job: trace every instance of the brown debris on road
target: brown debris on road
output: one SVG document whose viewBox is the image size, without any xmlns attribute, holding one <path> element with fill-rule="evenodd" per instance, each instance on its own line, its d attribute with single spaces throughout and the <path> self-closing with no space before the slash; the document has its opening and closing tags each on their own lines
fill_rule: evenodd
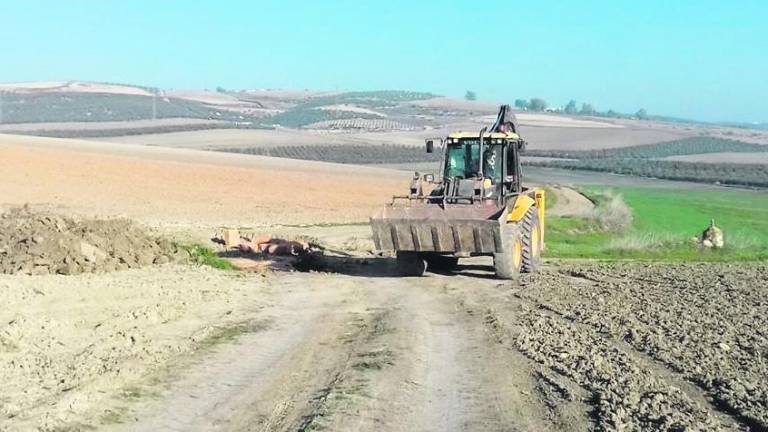
<svg viewBox="0 0 768 432">
<path fill-rule="evenodd" d="M 274 256 L 298 256 L 312 251 L 309 243 L 302 241 L 282 239 L 273 237 L 265 234 L 247 236 L 242 236 L 235 234 L 239 240 L 237 242 L 227 241 L 227 237 L 232 237 L 232 230 L 226 230 L 222 238 L 215 242 L 224 244 L 227 248 L 235 248 L 244 253 Z"/>
</svg>

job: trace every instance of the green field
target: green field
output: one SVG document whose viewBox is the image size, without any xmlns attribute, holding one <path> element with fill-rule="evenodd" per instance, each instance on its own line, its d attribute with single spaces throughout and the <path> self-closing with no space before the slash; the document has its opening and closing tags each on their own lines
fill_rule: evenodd
<svg viewBox="0 0 768 432">
<path fill-rule="evenodd" d="M 586 195 L 600 203 L 606 192 L 619 194 L 630 209 L 633 217 L 631 225 L 617 232 L 607 232 L 590 219 L 554 217 L 548 219 L 546 256 L 562 258 L 641 259 L 651 259 L 681 261 L 717 261 L 768 260 L 768 193 L 744 191 L 667 190 L 644 188 L 583 189 Z M 702 250 L 691 244 L 689 239 L 700 234 L 707 226 L 712 217 L 724 233 L 726 245 L 722 250 Z"/>
</svg>

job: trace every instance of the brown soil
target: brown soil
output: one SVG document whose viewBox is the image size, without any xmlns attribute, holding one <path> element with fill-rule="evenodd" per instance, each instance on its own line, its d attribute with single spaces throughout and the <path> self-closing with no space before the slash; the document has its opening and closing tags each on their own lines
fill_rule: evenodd
<svg viewBox="0 0 768 432">
<path fill-rule="evenodd" d="M 356 167 L 325 163 L 180 149 L 174 149 L 34 137 L 0 136 L 0 158 L 3 162 L 3 172 L 0 181 L 0 204 L 23 204 L 59 208 L 90 216 L 126 216 L 151 225 L 202 225 L 207 226 L 336 223 L 363 222 L 394 194 L 407 190 L 409 174 L 387 169 Z"/>
<path fill-rule="evenodd" d="M 521 126 L 521 134 L 529 143 L 528 148 L 532 150 L 591 150 L 623 147 L 656 143 L 684 138 L 693 135 L 692 132 L 667 129 L 657 129 L 644 127 L 608 128 L 552 127 Z"/>
<path fill-rule="evenodd" d="M 86 423 L 96 426 L 108 422 L 110 412 L 115 411 L 126 401 L 139 397 L 137 390 L 142 383 L 155 381 L 152 374 L 161 373 L 193 351 L 204 347 L 212 341 L 226 339 L 228 333 L 223 329 L 259 324 L 248 321 L 268 298 L 262 278 L 244 279 L 211 269 L 189 266 L 164 265 L 117 272 L 68 276 L 51 275 L 33 276 L 0 274 L 0 396 L 0 431 L 61 430 L 88 430 Z"/>
<path fill-rule="evenodd" d="M 593 214 L 594 208 L 594 203 L 577 191 L 572 188 L 561 186 L 552 186 L 548 189 L 554 194 L 555 204 L 547 211 L 547 215 L 554 216 L 583 217 L 587 217 Z"/>
<path fill-rule="evenodd" d="M 75 220 L 50 213 L 35 213 L 26 208 L 15 208 L 0 215 L 0 273 L 12 274 L 17 273 L 38 275 L 55 273 L 69 275 L 87 272 L 97 272 L 121 270 L 155 264 L 162 264 L 188 258 L 188 254 L 168 241 L 153 237 L 131 221 L 124 219 L 102 220 Z"/>
<path fill-rule="evenodd" d="M 513 288 L 510 295 L 526 312 L 515 316 L 514 327 L 521 330 L 514 344 L 529 357 L 554 369 L 596 394 L 598 414 L 611 429 L 626 423 L 654 429 L 675 429 L 679 426 L 763 430 L 768 426 L 768 369 L 763 359 L 768 351 L 768 340 L 762 329 L 768 327 L 768 303 L 764 300 L 768 289 L 768 269 L 764 266 L 703 264 L 689 265 L 635 265 L 588 265 L 559 268 L 533 277 L 521 287 Z"/>
</svg>

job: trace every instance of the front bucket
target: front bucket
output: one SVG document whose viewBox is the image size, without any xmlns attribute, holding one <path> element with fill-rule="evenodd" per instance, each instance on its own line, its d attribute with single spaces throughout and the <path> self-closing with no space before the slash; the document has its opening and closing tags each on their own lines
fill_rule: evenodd
<svg viewBox="0 0 768 432">
<path fill-rule="evenodd" d="M 452 253 L 493 253 L 502 251 L 501 234 L 501 220 L 505 219 L 497 208 L 492 207 L 460 206 L 443 208 L 437 205 L 425 205 L 408 207 L 386 207 L 370 219 L 373 235 L 373 239 L 377 250 L 386 251 L 406 251 Z"/>
</svg>

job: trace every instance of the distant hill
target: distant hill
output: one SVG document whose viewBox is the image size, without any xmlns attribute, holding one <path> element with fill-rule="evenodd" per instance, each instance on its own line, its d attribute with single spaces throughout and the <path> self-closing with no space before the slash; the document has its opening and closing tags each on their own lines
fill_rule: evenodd
<svg viewBox="0 0 768 432">
<path fill-rule="evenodd" d="M 217 129 L 289 129 L 336 136 L 358 134 L 350 142 L 362 144 L 369 140 L 379 143 L 420 143 L 425 136 L 438 136 L 453 130 L 477 130 L 493 121 L 499 104 L 441 96 L 432 93 L 397 90 L 339 92 L 335 91 L 260 89 L 231 91 L 220 87 L 214 90 L 165 90 L 139 85 L 77 81 L 44 81 L 0 84 L 0 133 L 63 137 L 113 137 Z M 670 119 L 600 118 L 583 115 L 546 112 L 517 111 L 525 138 L 545 149 L 594 149 L 646 144 L 699 135 L 710 135 L 756 143 L 768 143 L 768 129 L 751 129 L 743 125 L 721 126 L 699 123 L 679 123 Z M 365 137 L 365 133 L 375 133 L 375 137 Z"/>
<path fill-rule="evenodd" d="M 238 127 L 254 127 L 277 126 L 296 128 L 340 120 L 359 120 L 379 119 L 391 116 L 407 102 L 436 98 L 433 94 L 421 92 L 395 91 L 348 92 L 341 93 L 269 91 L 265 90 L 228 92 L 222 89 L 215 91 L 164 91 L 147 87 L 119 84 L 73 81 L 49 81 L 0 84 L 0 125 L 40 123 L 103 122 L 163 119 L 203 119 L 221 122 L 229 122 Z M 392 119 L 394 124 L 408 127 L 409 123 Z M 374 109 L 390 110 L 388 113 L 375 113 Z M 23 128 L 27 133 L 31 128 Z M 93 127 L 88 134 L 93 135 Z"/>
</svg>

